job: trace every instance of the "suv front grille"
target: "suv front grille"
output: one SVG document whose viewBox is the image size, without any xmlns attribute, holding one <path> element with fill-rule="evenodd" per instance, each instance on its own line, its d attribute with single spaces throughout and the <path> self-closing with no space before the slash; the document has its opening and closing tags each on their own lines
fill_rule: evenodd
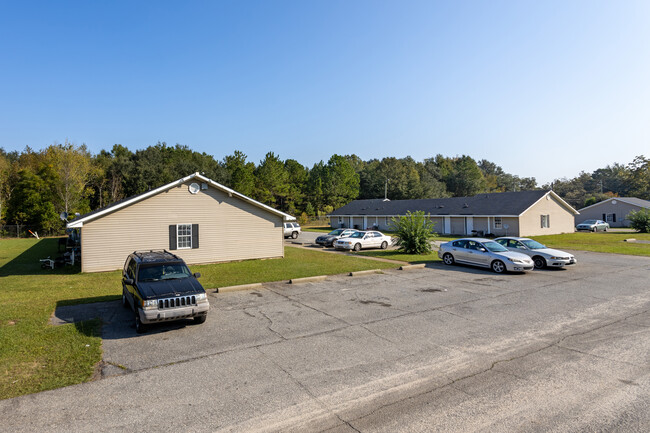
<svg viewBox="0 0 650 433">
<path fill-rule="evenodd" d="M 158 300 L 158 308 L 163 309 L 181 307 L 191 305 L 196 305 L 196 298 L 194 295 L 192 296 L 176 297 L 172 298 L 162 299 Z"/>
</svg>

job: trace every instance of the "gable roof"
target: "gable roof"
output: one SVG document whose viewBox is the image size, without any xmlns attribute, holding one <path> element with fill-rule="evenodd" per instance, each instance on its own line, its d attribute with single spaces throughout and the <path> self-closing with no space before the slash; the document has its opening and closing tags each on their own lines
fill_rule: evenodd
<svg viewBox="0 0 650 433">
<path fill-rule="evenodd" d="M 602 201 L 585 207 L 579 210 L 582 211 L 588 209 L 592 207 L 597 206 L 610 201 L 615 200 L 630 204 L 636 206 L 643 208 L 646 208 L 650 209 L 650 201 L 641 199 L 634 197 L 612 197 Z"/>
<path fill-rule="evenodd" d="M 283 221 L 292 221 L 296 218 L 235 191 L 208 178 L 202 175 L 197 172 L 185 177 L 152 190 L 118 201 L 100 209 L 95 210 L 80 216 L 68 223 L 66 228 L 77 228 L 82 227 L 85 222 L 91 221 L 104 215 L 118 210 L 133 204 L 182 184 L 190 180 L 195 179 L 208 184 L 226 193 L 230 196 L 234 196 L 251 204 L 279 216 L 283 217 Z"/>
<path fill-rule="evenodd" d="M 533 190 L 529 191 L 478 194 L 471 197 L 460 197 L 429 199 L 400 200 L 386 201 L 379 199 L 355 200 L 329 214 L 329 216 L 349 216 L 353 215 L 378 216 L 389 216 L 404 215 L 409 211 L 423 211 L 429 215 L 452 216 L 519 216 L 540 200 L 550 194 L 574 215 L 579 213 L 552 191 Z"/>
</svg>

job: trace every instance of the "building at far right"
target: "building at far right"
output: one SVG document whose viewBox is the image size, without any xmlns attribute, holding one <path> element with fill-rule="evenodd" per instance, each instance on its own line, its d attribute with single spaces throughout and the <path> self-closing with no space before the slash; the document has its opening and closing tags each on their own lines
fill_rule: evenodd
<svg viewBox="0 0 650 433">
<path fill-rule="evenodd" d="M 586 207 L 579 209 L 580 214 L 575 216 L 575 222 L 578 224 L 585 220 L 593 219 L 602 220 L 609 223 L 610 227 L 630 227 L 630 221 L 627 216 L 633 211 L 637 211 L 643 209 L 650 209 L 650 201 L 632 197 L 613 197 Z"/>
</svg>

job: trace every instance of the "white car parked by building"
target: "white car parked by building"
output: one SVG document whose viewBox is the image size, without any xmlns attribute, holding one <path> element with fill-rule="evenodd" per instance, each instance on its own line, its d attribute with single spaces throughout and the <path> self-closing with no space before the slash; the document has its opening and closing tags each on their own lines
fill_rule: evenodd
<svg viewBox="0 0 650 433">
<path fill-rule="evenodd" d="M 577 263 L 575 256 L 566 252 L 549 248 L 542 244 L 532 239 L 519 237 L 501 237 L 494 240 L 511 251 L 522 253 L 532 258 L 537 269 L 541 269 L 545 267 L 563 267 L 568 265 L 572 265 Z"/>
<path fill-rule="evenodd" d="M 373 248 L 377 248 L 386 249 L 392 242 L 391 237 L 385 235 L 377 231 L 358 231 L 346 238 L 340 239 L 333 243 L 336 249 L 342 249 L 358 251 L 362 249 Z"/>
</svg>

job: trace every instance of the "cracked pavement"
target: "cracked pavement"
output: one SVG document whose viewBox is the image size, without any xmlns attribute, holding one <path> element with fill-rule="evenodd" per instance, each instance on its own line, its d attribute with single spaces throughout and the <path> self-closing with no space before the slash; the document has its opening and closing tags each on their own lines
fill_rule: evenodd
<svg viewBox="0 0 650 433">
<path fill-rule="evenodd" d="M 322 282 L 297 285 L 274 283 L 257 290 L 210 295 L 211 308 L 206 322 L 200 326 L 185 322 L 156 326 L 145 335 L 136 335 L 128 313 L 117 304 L 97 307 L 104 319 L 102 377 L 97 381 L 7 400 L 0 401 L 1 431 L 243 431 L 415 432 L 446 431 L 650 431 L 650 258 L 576 252 L 580 265 L 566 269 L 497 275 L 485 270 L 435 263 L 424 269 L 354 277 L 336 276 Z"/>
</svg>

